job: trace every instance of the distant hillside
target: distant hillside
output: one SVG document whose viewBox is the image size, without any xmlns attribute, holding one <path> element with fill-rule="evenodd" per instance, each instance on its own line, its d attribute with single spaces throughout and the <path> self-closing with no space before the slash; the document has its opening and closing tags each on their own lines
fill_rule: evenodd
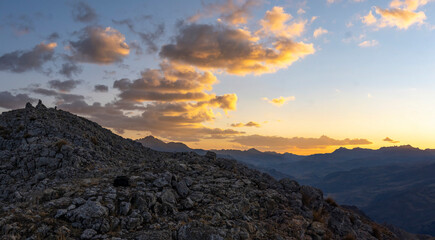
<svg viewBox="0 0 435 240">
<path fill-rule="evenodd" d="M 331 153 L 300 156 L 289 153 L 263 152 L 254 149 L 244 150 L 213 150 L 218 156 L 235 159 L 247 165 L 268 173 L 278 179 L 286 177 L 295 179 L 305 184 L 314 185 L 335 198 L 339 203 L 357 206 L 377 221 L 390 223 L 412 232 L 435 235 L 435 171 L 434 167 L 435 161 L 435 150 L 428 149 L 423 150 L 407 145 L 394 147 L 384 147 L 377 150 L 358 148 L 351 149 L 340 148 Z M 147 137 L 148 141 L 141 141 L 144 145 L 154 149 L 163 150 L 170 152 L 185 151 L 193 151 L 204 155 L 206 150 L 192 149 L 181 143 L 165 143 L 153 137 Z"/>
<path fill-rule="evenodd" d="M 331 173 L 317 182 L 313 183 L 314 186 L 318 187 L 342 204 L 351 204 L 357 206 L 373 219 L 379 222 L 387 222 L 411 232 L 426 234 L 435 235 L 435 164 L 427 164 L 422 163 L 418 164 L 395 165 L 363 168 L 348 171 Z"/>
<path fill-rule="evenodd" d="M 189 152 L 193 150 L 188 147 L 188 146 L 182 143 L 177 142 L 172 142 L 166 143 L 152 136 L 147 136 L 147 137 L 140 139 L 136 140 L 145 146 L 158 151 L 169 152 Z"/>
<path fill-rule="evenodd" d="M 301 159 L 301 156 L 290 154 L 281 154 L 273 152 L 262 152 L 255 149 L 250 149 L 245 151 L 237 150 L 211 150 L 216 153 L 218 157 L 232 159 L 236 159 L 241 162 L 248 166 L 259 170 L 265 172 L 278 179 L 284 178 L 288 178 L 295 179 L 290 175 L 282 172 L 270 166 L 270 162 L 281 163 L 290 160 L 297 159 Z M 152 136 L 148 136 L 141 139 L 135 140 L 139 142 L 144 146 L 148 147 L 154 150 L 168 152 L 194 152 L 203 156 L 208 150 L 198 149 L 191 149 L 186 145 L 182 143 L 178 142 L 172 142 L 166 143 Z"/>
</svg>

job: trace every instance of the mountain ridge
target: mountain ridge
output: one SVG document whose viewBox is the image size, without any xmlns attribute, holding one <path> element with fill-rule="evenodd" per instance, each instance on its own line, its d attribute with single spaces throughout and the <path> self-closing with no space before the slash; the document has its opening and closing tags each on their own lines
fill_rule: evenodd
<svg viewBox="0 0 435 240">
<path fill-rule="evenodd" d="M 278 179 L 286 177 L 320 188 L 327 194 L 335 198 L 339 203 L 349 205 L 356 205 L 374 219 L 380 222 L 385 222 L 396 225 L 410 232 L 435 235 L 435 194 L 427 190 L 423 191 L 419 189 L 431 189 L 430 185 L 435 187 L 435 179 L 429 174 L 423 175 L 422 171 L 435 171 L 431 166 L 435 166 L 435 150 L 416 148 L 408 145 L 384 147 L 377 149 L 356 148 L 352 149 L 341 147 L 330 153 L 316 154 L 305 156 L 300 156 L 288 153 L 262 152 L 255 149 L 243 150 L 214 150 L 220 157 L 224 156 L 235 159 L 249 166 L 269 174 Z M 205 150 L 189 149 L 203 155 Z M 399 200 L 402 198 L 410 200 L 406 203 Z M 144 145 L 153 148 L 151 144 L 143 143 Z M 417 199 L 412 195 L 422 196 Z M 390 204 L 397 201 L 396 205 Z M 401 203 L 402 207 L 397 208 Z"/>
<path fill-rule="evenodd" d="M 0 118 L 0 184 L 5 187 L 0 189 L 0 233 L 7 239 L 172 239 L 176 240 L 227 239 L 397 239 L 396 235 L 386 228 L 347 209 L 339 206 L 331 200 L 324 199 L 321 190 L 308 186 L 303 186 L 289 179 L 278 180 L 229 159 L 217 158 L 211 151 L 204 156 L 193 153 L 171 153 L 159 152 L 143 147 L 140 143 L 120 137 L 90 121 L 61 110 L 47 108 L 40 102 L 35 108 L 28 104 L 26 108 L 1 113 Z"/>
</svg>

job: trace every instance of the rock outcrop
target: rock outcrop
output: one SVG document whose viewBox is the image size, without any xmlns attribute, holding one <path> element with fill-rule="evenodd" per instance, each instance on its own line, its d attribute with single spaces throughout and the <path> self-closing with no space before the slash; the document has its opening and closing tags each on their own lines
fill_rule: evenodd
<svg viewBox="0 0 435 240">
<path fill-rule="evenodd" d="M 349 210 L 342 208 L 329 199 L 325 200 L 320 190 L 307 186 L 300 186 L 297 182 L 287 179 L 278 181 L 268 175 L 251 169 L 232 160 L 218 158 L 211 152 L 204 156 L 193 153 L 160 153 L 144 147 L 139 143 L 120 137 L 92 122 L 64 111 L 47 108 L 41 103 L 35 108 L 27 104 L 26 108 L 2 113 L 0 119 L 0 233 L 4 239 L 175 239 L 179 240 L 226 239 L 396 239 L 395 235 L 385 228 Z M 124 180 L 119 185 L 119 175 Z"/>
</svg>

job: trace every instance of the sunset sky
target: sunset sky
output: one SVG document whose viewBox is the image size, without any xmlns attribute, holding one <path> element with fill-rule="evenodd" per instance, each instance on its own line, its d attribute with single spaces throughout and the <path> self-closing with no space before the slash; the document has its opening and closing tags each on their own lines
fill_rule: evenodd
<svg viewBox="0 0 435 240">
<path fill-rule="evenodd" d="M 21 108 L 29 101 L 35 104 L 39 98 L 48 106 L 68 111 L 88 118 L 124 137 L 136 139 L 151 135 L 166 141 L 181 141 L 193 148 L 216 149 L 226 148 L 241 149 L 256 148 L 260 150 L 306 154 L 330 152 L 340 147 L 352 148 L 356 147 L 371 148 L 409 144 L 421 148 L 435 148 L 435 0 L 320 0 L 316 1 L 290 0 L 285 1 L 265 0 L 232 0 L 86 1 L 17 1 L 0 1 L 0 111 Z"/>
</svg>

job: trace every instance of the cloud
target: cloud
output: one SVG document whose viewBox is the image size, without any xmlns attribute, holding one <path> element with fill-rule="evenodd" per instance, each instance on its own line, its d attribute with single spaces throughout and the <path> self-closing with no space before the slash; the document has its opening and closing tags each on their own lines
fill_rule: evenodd
<svg viewBox="0 0 435 240">
<path fill-rule="evenodd" d="M 318 38 L 320 36 L 324 34 L 327 34 L 328 32 L 329 31 L 320 27 L 316 29 L 315 30 L 313 34 L 314 38 Z"/>
<path fill-rule="evenodd" d="M 302 15 L 300 14 L 304 14 L 307 12 L 301 8 L 299 8 L 297 12 L 297 14 Z"/>
<path fill-rule="evenodd" d="M 359 44 L 358 45 L 358 46 L 366 48 L 364 47 L 370 47 L 377 46 L 379 44 L 377 40 L 368 40 L 364 41 Z"/>
<path fill-rule="evenodd" d="M 124 35 L 117 30 L 110 27 L 104 28 L 97 26 L 83 28 L 80 33 L 79 40 L 77 41 L 70 41 L 70 48 L 72 52 L 72 56 L 70 58 L 77 61 L 84 62 L 102 64 L 108 64 L 122 61 L 122 59 L 128 55 L 130 51 L 125 39 Z"/>
<path fill-rule="evenodd" d="M 70 103 L 78 101 L 82 101 L 86 98 L 82 95 L 64 93 L 53 90 L 37 87 L 31 87 L 26 89 L 26 90 L 31 92 L 37 94 L 50 97 L 54 97 L 55 99 L 55 104 L 57 105 L 61 104 Z"/>
<path fill-rule="evenodd" d="M 393 143 L 398 143 L 401 141 L 396 141 L 388 137 L 387 137 L 382 140 L 388 142 Z"/>
<path fill-rule="evenodd" d="M 247 123 L 234 123 L 230 125 L 233 127 L 261 127 L 261 124 L 260 124 L 256 122 L 251 121 Z"/>
<path fill-rule="evenodd" d="M 416 10 L 420 7 L 428 3 L 428 0 L 406 0 L 402 1 L 398 0 L 394 0 L 390 2 L 390 9 L 383 9 L 375 6 L 375 12 L 380 16 L 376 19 L 371 10 L 367 15 L 362 18 L 362 22 L 367 25 L 375 26 L 376 28 L 395 27 L 406 30 L 411 26 L 415 24 L 423 24 L 426 19 L 426 14 L 422 11 L 417 12 Z"/>
<path fill-rule="evenodd" d="M 20 94 L 14 95 L 7 91 L 4 91 L 0 92 L 0 107 L 7 109 L 15 109 L 24 107 L 27 102 L 35 102 L 36 100 L 30 97 L 26 94 Z"/>
<path fill-rule="evenodd" d="M 48 82 L 49 87 L 63 92 L 69 92 L 73 89 L 77 87 L 77 85 L 81 84 L 83 82 L 79 80 L 68 80 L 64 81 L 56 80 L 52 80 Z"/>
<path fill-rule="evenodd" d="M 29 33 L 34 30 L 34 28 L 33 19 L 27 15 L 16 16 L 10 15 L 6 18 L 7 25 L 11 27 L 13 31 L 16 35 L 21 36 Z"/>
<path fill-rule="evenodd" d="M 112 128 L 122 133 L 124 130 L 147 131 L 156 136 L 163 136 L 169 139 L 183 141 L 198 141 L 199 139 L 214 138 L 227 138 L 245 133 L 230 129 L 212 128 L 204 127 L 201 123 L 205 121 L 211 121 L 214 117 L 213 112 L 205 105 L 201 105 L 184 102 L 172 103 L 161 103 L 155 102 L 147 105 L 139 115 L 127 116 L 119 107 L 112 103 L 104 105 L 97 103 L 90 105 L 83 101 L 77 101 L 72 103 L 59 105 L 59 108 L 64 109 L 82 115 L 86 116 L 106 127 Z"/>
<path fill-rule="evenodd" d="M 82 68 L 73 62 L 69 62 L 67 63 L 63 63 L 61 69 L 57 72 L 60 74 L 65 76 L 66 77 L 70 78 L 74 75 L 77 75 L 81 73 L 82 72 Z"/>
<path fill-rule="evenodd" d="M 419 7 L 427 4 L 430 0 L 392 0 L 390 3 L 390 7 L 393 8 L 398 8 L 402 7 L 407 10 L 411 11 L 415 11 Z"/>
<path fill-rule="evenodd" d="M 140 44 L 135 41 L 131 42 L 130 42 L 129 46 L 132 51 L 133 49 L 136 55 L 141 55 L 143 54 L 143 50 Z M 150 52 L 150 48 L 148 48 L 148 52 Z"/>
<path fill-rule="evenodd" d="M 296 137 L 290 138 L 274 136 L 249 135 L 247 136 L 239 136 L 235 137 L 232 141 L 240 144 L 244 146 L 255 147 L 262 147 L 280 149 L 284 149 L 295 148 L 304 149 L 325 148 L 331 146 L 363 145 L 373 144 L 366 139 L 350 139 L 348 138 L 340 140 L 331 138 L 324 135 L 318 138 L 312 138 Z"/>
<path fill-rule="evenodd" d="M 41 43 L 35 46 L 32 50 L 24 51 L 20 50 L 5 54 L 0 57 L 0 71 L 8 71 L 18 73 L 29 71 L 31 70 L 42 71 L 42 68 L 45 63 L 53 59 L 54 49 L 57 45 L 57 44 L 53 42 L 51 43 Z"/>
<path fill-rule="evenodd" d="M 269 34 L 271 33 L 279 37 L 283 37 L 290 38 L 297 37 L 301 36 L 305 29 L 305 26 L 307 22 L 306 20 L 296 22 L 290 23 L 287 22 L 293 18 L 290 14 L 285 13 L 282 7 L 275 6 L 272 10 L 266 12 L 265 17 L 259 22 L 262 27 L 259 31 L 259 33 Z"/>
<path fill-rule="evenodd" d="M 54 32 L 48 36 L 47 39 L 48 41 L 52 42 L 57 41 L 60 37 L 60 35 L 56 32 Z"/>
<path fill-rule="evenodd" d="M 280 37 L 272 40 L 271 47 L 258 42 L 259 38 L 252 35 L 247 29 L 239 29 L 221 25 L 195 24 L 190 24 L 181 26 L 173 44 L 168 44 L 163 46 L 160 52 L 161 57 L 169 59 L 173 61 L 191 65 L 207 70 L 222 70 L 232 74 L 240 75 L 270 73 L 289 66 L 294 62 L 306 56 L 315 52 L 313 45 L 300 42 L 296 42 L 288 38 Z"/>
<path fill-rule="evenodd" d="M 263 98 L 263 100 L 268 101 L 268 102 L 277 106 L 281 106 L 287 102 L 290 101 L 294 101 L 295 99 L 295 97 L 294 96 L 284 97 L 280 96 L 279 98 L 269 99 L 266 97 Z"/>
<path fill-rule="evenodd" d="M 372 11 L 368 11 L 370 12 L 365 16 L 362 17 L 362 22 L 367 25 L 372 25 L 376 23 L 377 21 L 376 17 L 373 15 Z"/>
<path fill-rule="evenodd" d="M 88 23 L 93 21 L 97 19 L 97 14 L 96 14 L 94 9 L 84 2 L 79 2 L 73 5 L 72 15 L 74 20 L 80 22 Z"/>
<path fill-rule="evenodd" d="M 148 131 L 157 136 L 162 136 L 173 140 L 194 141 L 207 138 L 227 138 L 244 133 L 230 129 L 212 128 L 204 126 L 204 122 L 210 122 L 216 119 L 215 109 L 229 111 L 236 110 L 237 96 L 233 94 L 217 95 L 209 92 L 217 81 L 216 77 L 210 72 L 199 72 L 193 67 L 164 61 L 158 69 L 147 69 L 141 73 L 141 77 L 135 80 L 125 79 L 116 80 L 112 86 L 120 92 L 113 101 L 103 105 L 99 103 L 89 104 L 82 99 L 57 105 L 61 108 L 87 117 L 106 127 L 112 128 L 119 132 L 127 130 L 140 131 Z"/>
<path fill-rule="evenodd" d="M 215 96 L 205 92 L 205 90 L 212 90 L 212 85 L 218 81 L 212 73 L 208 72 L 199 73 L 192 67 L 186 65 L 174 64 L 166 62 L 161 64 L 159 69 L 149 69 L 141 73 L 141 78 L 132 81 L 128 79 L 121 79 L 114 82 L 113 87 L 121 91 L 119 95 L 122 101 L 138 102 L 149 101 L 160 101 L 164 102 L 181 101 L 208 101 L 215 97 Z"/>
<path fill-rule="evenodd" d="M 95 85 L 94 88 L 94 92 L 108 92 L 108 86 L 104 85 Z"/>
<path fill-rule="evenodd" d="M 220 3 L 208 4 L 203 6 L 204 10 L 192 16 L 187 20 L 190 22 L 195 22 L 202 18 L 209 17 L 218 14 L 219 16 L 219 20 L 233 25 L 246 24 L 248 20 L 251 16 L 252 9 L 256 6 L 261 5 L 262 1 L 260 0 L 253 0 L 239 1 L 227 0 Z"/>
<path fill-rule="evenodd" d="M 165 25 L 162 23 L 157 25 L 153 31 L 142 32 L 135 29 L 135 25 L 133 24 L 133 20 L 129 19 L 126 19 L 118 21 L 116 20 L 112 20 L 113 23 L 121 25 L 126 25 L 130 30 L 132 32 L 136 34 L 140 37 L 142 41 L 147 47 L 147 52 L 150 53 L 154 53 L 158 51 L 158 47 L 156 41 L 159 40 L 164 33 L 165 29 Z M 135 47 L 136 51 L 137 52 L 140 46 L 136 44 L 132 43 L 132 47 Z"/>
</svg>

